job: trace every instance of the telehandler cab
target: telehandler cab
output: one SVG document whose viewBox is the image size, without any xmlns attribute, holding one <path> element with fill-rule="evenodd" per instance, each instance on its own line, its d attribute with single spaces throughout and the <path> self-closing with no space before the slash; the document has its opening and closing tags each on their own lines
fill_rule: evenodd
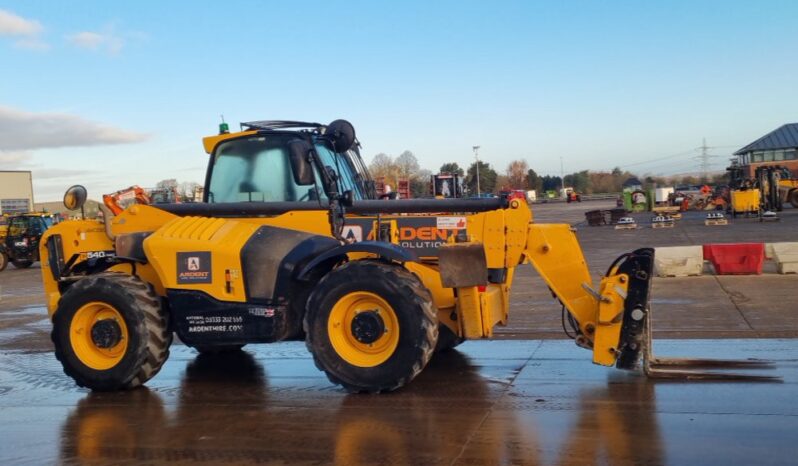
<svg viewBox="0 0 798 466">
<path fill-rule="evenodd" d="M 657 360 L 651 355 L 649 294 L 654 250 L 641 249 L 620 256 L 597 284 L 592 280 L 573 228 L 567 225 L 533 223 L 530 209 L 523 200 L 506 198 L 468 199 L 375 200 L 374 186 L 360 157 L 353 126 L 338 119 L 330 124 L 272 121 L 243 123 L 241 132 L 230 133 L 224 125 L 218 135 L 204 138 L 204 147 L 210 155 L 203 203 L 134 205 L 115 216 L 103 206 L 105 225 L 89 219 L 64 222 L 49 229 L 41 242 L 42 271 L 56 356 L 77 384 L 97 391 L 133 388 L 155 376 L 167 358 L 173 333 L 200 352 L 239 350 L 243 345 L 304 338 L 316 364 L 331 381 L 353 392 L 391 392 L 411 381 L 427 364 L 435 351 L 453 347 L 467 339 L 491 338 L 495 326 L 507 323 L 511 285 L 516 267 L 530 261 L 562 305 L 577 345 L 592 350 L 594 363 L 634 370 L 641 359 L 649 376 L 727 378 L 735 374 L 672 370 L 660 366 L 726 364 L 710 361 Z M 75 185 L 64 195 L 67 208 L 78 209 L 86 199 L 86 189 Z M 758 367 L 758 361 L 737 363 Z"/>
</svg>

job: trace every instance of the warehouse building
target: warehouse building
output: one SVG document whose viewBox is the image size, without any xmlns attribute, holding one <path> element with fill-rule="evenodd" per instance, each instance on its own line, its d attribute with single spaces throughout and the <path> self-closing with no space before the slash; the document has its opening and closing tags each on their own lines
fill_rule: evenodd
<svg viewBox="0 0 798 466">
<path fill-rule="evenodd" d="M 32 175 L 30 171 L 0 171 L 0 214 L 11 214 L 31 211 L 34 203 L 32 183 Z"/>
<path fill-rule="evenodd" d="M 745 176 L 753 177 L 756 168 L 760 166 L 779 165 L 788 168 L 794 176 L 798 176 L 798 123 L 791 123 L 782 126 L 733 153 L 738 157 L 739 164 L 744 170 Z"/>
</svg>

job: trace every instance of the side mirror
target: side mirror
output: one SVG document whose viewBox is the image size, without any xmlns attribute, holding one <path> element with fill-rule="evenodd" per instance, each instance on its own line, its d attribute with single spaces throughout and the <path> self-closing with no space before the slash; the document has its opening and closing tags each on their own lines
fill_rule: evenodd
<svg viewBox="0 0 798 466">
<path fill-rule="evenodd" d="M 67 190 L 64 196 L 63 201 L 64 206 L 69 210 L 77 210 L 83 207 L 87 199 L 87 191 L 85 187 L 81 185 L 74 185 Z"/>
<path fill-rule="evenodd" d="M 329 139 L 333 146 L 333 149 L 338 153 L 342 153 L 347 151 L 352 148 L 356 139 L 355 134 L 355 130 L 352 124 L 345 120 L 340 119 L 332 122 L 326 128 L 325 134 Z"/>
<path fill-rule="evenodd" d="M 297 139 L 289 142 L 288 144 L 289 156 L 294 180 L 297 185 L 302 186 L 313 185 L 315 182 L 315 175 L 311 164 L 308 157 L 311 150 L 310 144 L 306 141 Z"/>
</svg>

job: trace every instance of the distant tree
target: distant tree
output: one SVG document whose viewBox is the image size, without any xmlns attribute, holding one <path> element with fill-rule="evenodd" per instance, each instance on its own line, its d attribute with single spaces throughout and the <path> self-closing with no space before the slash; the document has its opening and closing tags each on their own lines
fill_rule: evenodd
<svg viewBox="0 0 798 466">
<path fill-rule="evenodd" d="M 488 163 L 479 160 L 479 175 L 480 193 L 492 193 L 496 187 L 497 175 L 496 171 L 492 169 Z M 477 166 L 477 162 L 471 164 L 467 171 L 466 184 L 470 193 L 475 194 L 477 193 L 477 180 L 476 174 Z"/>
<path fill-rule="evenodd" d="M 188 182 L 183 182 L 178 185 L 177 190 L 178 195 L 183 199 L 193 200 L 195 190 L 203 185 L 199 183 L 190 181 Z"/>
<path fill-rule="evenodd" d="M 505 175 L 498 174 L 496 178 L 495 191 L 504 191 L 512 189 L 510 183 L 509 178 Z"/>
<path fill-rule="evenodd" d="M 560 176 L 554 176 L 546 175 L 541 178 L 542 188 L 543 191 L 549 191 L 553 190 L 559 192 L 562 182 Z"/>
<path fill-rule="evenodd" d="M 697 177 L 688 175 L 689 176 L 684 176 L 679 179 L 678 185 L 685 185 L 690 186 L 697 185 L 699 184 L 699 180 Z"/>
<path fill-rule="evenodd" d="M 618 182 L 616 183 L 616 177 L 610 172 L 589 172 L 589 185 L 592 193 L 611 193 L 620 191 Z"/>
<path fill-rule="evenodd" d="M 716 185 L 724 185 L 729 183 L 729 178 L 728 176 L 729 172 L 724 172 L 726 173 L 718 173 L 711 176 L 711 184 Z"/>
<path fill-rule="evenodd" d="M 177 180 L 173 178 L 174 179 L 165 179 L 160 181 L 156 183 L 156 188 L 159 189 L 173 190 L 177 188 L 178 184 Z"/>
<path fill-rule="evenodd" d="M 387 154 L 383 153 L 376 154 L 369 166 L 369 170 L 373 178 L 384 178 L 385 182 L 390 185 L 396 191 L 399 179 L 407 179 L 410 184 L 411 197 L 421 197 L 428 196 L 430 190 L 429 185 L 431 171 L 421 168 L 415 155 L 410 150 L 405 150 L 398 156 L 394 158 Z"/>
<path fill-rule="evenodd" d="M 392 157 L 384 153 L 377 153 L 369 166 L 369 170 L 373 178 L 385 178 L 386 182 L 391 185 L 395 189 L 397 181 L 401 176 L 401 168 L 395 162 Z"/>
<path fill-rule="evenodd" d="M 526 161 L 521 159 L 511 161 L 506 170 L 507 181 L 509 189 L 526 189 L 527 185 L 527 177 L 528 165 Z"/>
<path fill-rule="evenodd" d="M 644 189 L 650 189 L 656 186 L 661 187 L 668 185 L 669 181 L 664 177 L 651 175 L 647 175 L 642 178 Z"/>
<path fill-rule="evenodd" d="M 564 181 L 565 187 L 572 187 L 576 191 L 582 193 L 586 193 L 590 192 L 590 180 L 589 173 L 586 169 L 585 171 L 576 172 L 572 174 L 564 176 Z"/>
<path fill-rule="evenodd" d="M 431 195 L 431 188 L 430 183 L 431 171 L 426 169 L 419 169 L 416 173 L 416 175 L 410 179 L 410 184 L 411 194 L 413 198 L 430 197 Z"/>
<path fill-rule="evenodd" d="M 464 170 L 456 163 L 444 163 L 440 168 L 439 173 L 448 173 L 460 175 L 462 177 L 464 174 Z"/>
<path fill-rule="evenodd" d="M 393 162 L 399 167 L 400 175 L 404 178 L 410 179 L 416 176 L 420 168 L 418 161 L 414 154 L 408 150 L 404 150 Z"/>
<path fill-rule="evenodd" d="M 542 179 L 533 169 L 529 169 L 526 176 L 527 180 L 527 185 L 530 189 L 535 190 L 539 194 L 541 194 L 543 186 Z"/>
<path fill-rule="evenodd" d="M 374 156 L 370 165 L 369 166 L 369 171 L 373 177 L 383 177 L 388 175 L 396 168 L 392 158 L 388 155 L 384 153 L 379 153 Z"/>
</svg>

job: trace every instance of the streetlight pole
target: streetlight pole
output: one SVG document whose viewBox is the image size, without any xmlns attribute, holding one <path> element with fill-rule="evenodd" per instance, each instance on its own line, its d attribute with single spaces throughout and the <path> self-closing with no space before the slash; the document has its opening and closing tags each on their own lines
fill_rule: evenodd
<svg viewBox="0 0 798 466">
<path fill-rule="evenodd" d="M 561 167 L 561 188 L 560 197 L 565 197 L 564 177 L 563 163 L 563 159 L 561 155 L 560 157 Z"/>
<path fill-rule="evenodd" d="M 477 192 L 477 196 L 480 197 L 480 186 L 479 165 L 478 151 L 480 147 L 480 146 L 476 145 L 478 146 L 472 146 L 474 153 L 476 161 L 476 170 Z"/>
</svg>

